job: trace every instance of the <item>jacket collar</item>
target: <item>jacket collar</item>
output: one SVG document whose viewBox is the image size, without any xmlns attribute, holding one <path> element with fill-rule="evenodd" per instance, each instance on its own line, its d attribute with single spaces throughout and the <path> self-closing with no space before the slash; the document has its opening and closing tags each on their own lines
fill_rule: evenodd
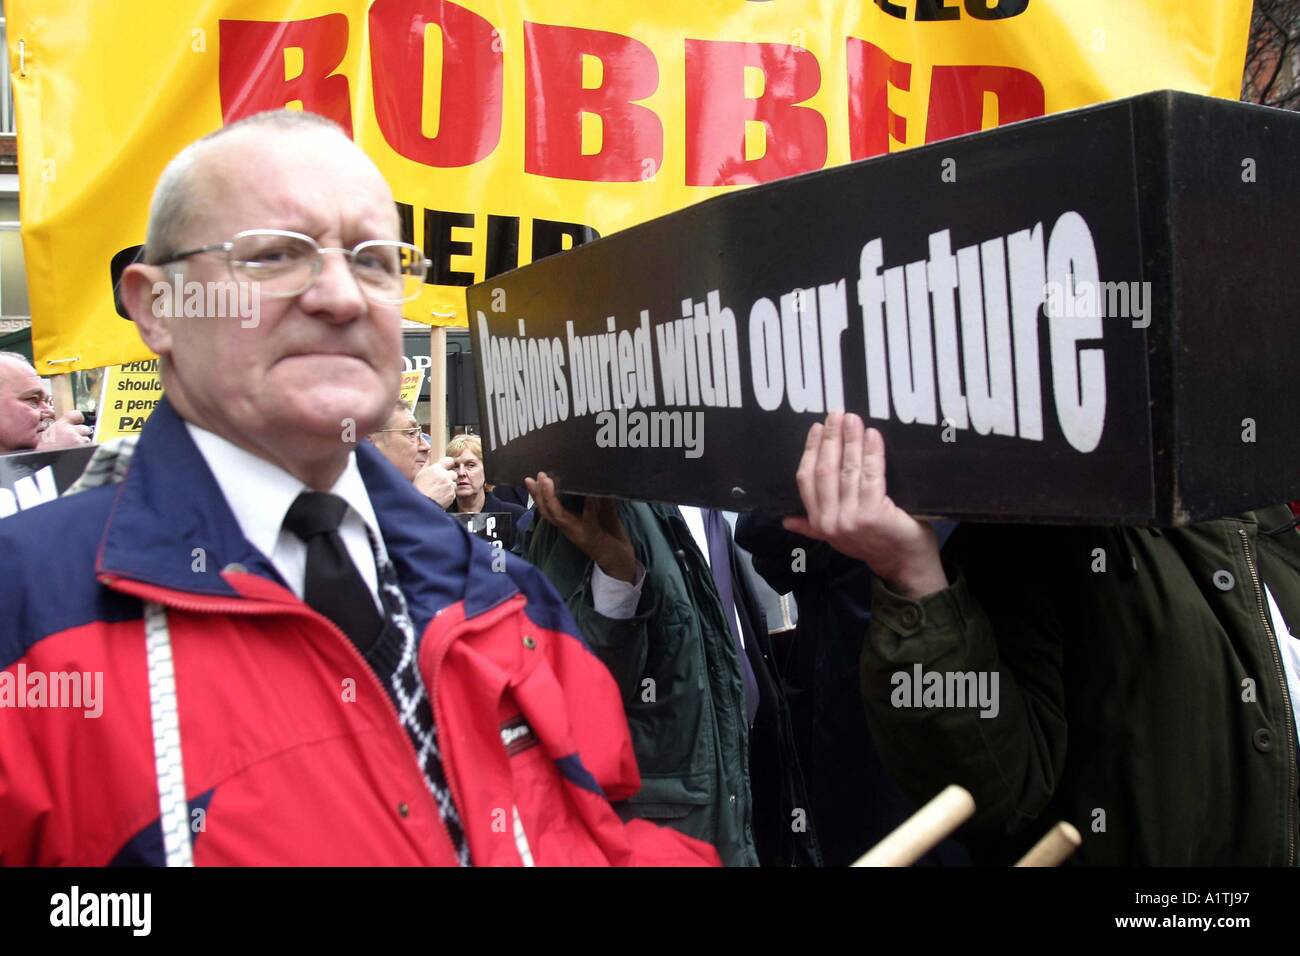
<svg viewBox="0 0 1300 956">
<path fill-rule="evenodd" d="M 370 443 L 361 442 L 357 451 L 358 466 L 374 507 L 389 557 L 393 562 L 417 628 L 448 604 L 463 599 L 467 619 L 489 610 L 520 591 L 512 576 L 501 568 L 496 551 L 483 540 L 469 534 L 458 521 L 450 517 L 445 510 L 415 489 Z"/>
<path fill-rule="evenodd" d="M 234 598 L 238 593 L 220 572 L 233 564 L 283 584 L 270 562 L 246 541 L 212 474 L 178 415 L 165 397 L 160 400 L 145 425 L 108 520 L 96 564 L 97 573 L 129 578 L 172 590 Z"/>
<path fill-rule="evenodd" d="M 244 571 L 285 584 L 267 558 L 246 540 L 213 475 L 178 415 L 164 396 L 149 417 L 111 511 L 97 557 L 96 570 L 102 575 L 119 576 L 178 592 L 228 598 L 242 595 L 223 571 Z M 437 505 L 415 490 L 368 442 L 360 442 L 357 451 L 357 463 L 379 523 L 379 529 L 408 602 L 413 621 L 421 628 L 442 608 L 463 598 L 468 618 L 500 603 L 518 592 L 509 573 L 493 573 L 493 551 L 482 542 L 476 542 Z"/>
</svg>

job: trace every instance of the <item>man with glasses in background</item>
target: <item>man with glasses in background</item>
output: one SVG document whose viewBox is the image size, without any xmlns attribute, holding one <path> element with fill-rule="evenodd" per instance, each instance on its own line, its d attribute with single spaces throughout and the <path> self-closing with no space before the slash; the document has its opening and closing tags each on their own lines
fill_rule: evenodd
<svg viewBox="0 0 1300 956">
<path fill-rule="evenodd" d="M 454 500 L 456 485 L 451 458 L 444 458 L 430 465 L 428 452 L 429 444 L 408 403 L 398 399 L 384 427 L 368 435 L 369 439 L 386 459 L 409 481 L 413 482 L 418 490 L 445 508 Z"/>
<path fill-rule="evenodd" d="M 0 708 L 0 864 L 549 865 L 709 863 L 717 857 L 707 846 L 645 823 L 623 824 L 609 804 L 635 793 L 640 783 L 617 686 L 581 642 L 560 598 L 535 569 L 470 537 L 363 440 L 391 417 L 402 367 L 400 304 L 418 296 L 429 264 L 420 249 L 401 240 L 393 195 L 373 162 L 328 119 L 277 110 L 237 122 L 185 148 L 163 171 L 151 206 L 144 258 L 123 273 L 123 301 L 159 364 L 164 394 L 132 449 L 107 445 L 86 472 L 104 483 L 0 523 L 0 669 L 29 675 L 74 666 L 103 681 L 100 713 L 79 707 Z M 211 289 L 235 283 L 239 296 L 205 296 L 207 315 L 177 315 L 169 285 L 182 280 Z M 256 301 L 256 323 L 214 305 Z M 47 600 L 50 580 L 60 580 L 58 601 Z"/>
<path fill-rule="evenodd" d="M 73 410 L 56 418 L 53 405 L 43 382 L 27 359 L 19 353 L 0 351 L 0 454 L 57 449 L 89 443 L 91 431 L 80 412 Z"/>
<path fill-rule="evenodd" d="M 413 481 L 420 468 L 419 458 L 422 445 L 420 438 L 422 431 L 409 405 L 404 400 L 398 400 L 383 427 L 367 436 L 381 453 L 407 480 Z"/>
<path fill-rule="evenodd" d="M 417 438 L 419 445 L 416 455 L 417 472 L 428 464 L 432 445 L 429 436 L 421 430 Z"/>
</svg>

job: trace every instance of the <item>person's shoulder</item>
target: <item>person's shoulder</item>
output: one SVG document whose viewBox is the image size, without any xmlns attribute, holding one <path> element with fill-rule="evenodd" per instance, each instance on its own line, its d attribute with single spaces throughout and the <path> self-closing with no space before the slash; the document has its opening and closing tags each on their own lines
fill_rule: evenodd
<svg viewBox="0 0 1300 956">
<path fill-rule="evenodd" d="M 118 487 L 104 486 L 37 506 L 0 520 L 0 608 L 0 668 L 23 657 L 40 638 L 108 617 L 122 618 L 134 612 L 105 597 L 96 577 L 96 557 Z"/>
<path fill-rule="evenodd" d="M 490 493 L 500 500 L 509 504 L 515 504 L 522 508 L 527 510 L 528 494 L 526 489 L 519 486 L 505 485 L 498 484 L 492 487 Z"/>
<path fill-rule="evenodd" d="M 562 632 L 574 638 L 585 647 L 586 643 L 561 596 L 549 578 L 533 563 L 512 553 L 501 551 L 493 554 L 496 560 L 504 561 L 503 569 L 513 586 L 524 599 L 523 613 L 535 625 L 557 633 Z M 488 543 L 475 537 L 474 547 L 491 547 Z"/>
<path fill-rule="evenodd" d="M 493 495 L 492 500 L 493 507 L 483 509 L 489 511 L 494 511 L 512 514 L 517 518 L 523 515 L 527 509 L 521 505 L 505 500 Z"/>
<path fill-rule="evenodd" d="M 65 553 L 88 541 L 95 547 L 100 540 L 119 487 L 115 485 L 108 485 L 67 496 L 21 511 L 0 520 L 0 562 L 11 558 L 15 552 Z"/>
</svg>

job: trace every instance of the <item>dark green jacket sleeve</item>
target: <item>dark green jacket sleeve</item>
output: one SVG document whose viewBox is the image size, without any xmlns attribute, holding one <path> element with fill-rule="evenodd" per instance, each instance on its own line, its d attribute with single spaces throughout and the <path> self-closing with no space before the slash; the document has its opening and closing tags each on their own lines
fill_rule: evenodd
<svg viewBox="0 0 1300 956">
<path fill-rule="evenodd" d="M 648 585 L 644 585 L 636 616 L 628 619 L 611 619 L 597 612 L 592 601 L 591 582 L 593 562 L 548 522 L 539 519 L 530 534 L 525 557 L 542 571 L 565 600 L 581 634 L 614 677 L 626 702 L 638 695 L 645 669 L 649 637 L 648 626 L 652 611 Z M 645 564 L 644 556 L 638 552 L 638 560 Z"/>
<path fill-rule="evenodd" d="M 973 794 L 977 813 L 964 832 L 969 836 L 993 838 L 1014 834 L 1043 811 L 1054 793 L 1063 768 L 1066 742 L 1061 629 L 1053 614 L 1048 585 L 1033 566 L 1035 554 L 1017 546 L 1018 529 L 969 528 L 958 532 L 973 547 L 944 552 L 951 587 L 917 602 L 895 595 L 878 581 L 873 584 L 873 615 L 861 660 L 863 696 L 869 724 L 887 767 L 901 786 L 917 801 L 928 800 L 949 784 L 960 784 Z M 947 685 L 948 673 L 984 674 L 992 705 L 955 707 L 950 696 L 939 707 L 909 706 L 918 663 L 922 674 L 938 673 Z"/>
</svg>

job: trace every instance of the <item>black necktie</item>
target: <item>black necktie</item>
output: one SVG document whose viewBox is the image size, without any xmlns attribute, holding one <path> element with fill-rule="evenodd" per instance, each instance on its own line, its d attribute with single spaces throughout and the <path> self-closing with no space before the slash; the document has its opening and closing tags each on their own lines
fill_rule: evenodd
<svg viewBox="0 0 1300 956">
<path fill-rule="evenodd" d="M 302 492 L 293 503 L 284 520 L 284 528 L 304 541 L 307 547 L 304 600 L 308 605 L 334 622 L 349 638 L 364 656 L 371 650 L 381 631 L 382 619 L 376 608 L 373 595 L 350 557 L 338 530 L 349 507 L 344 499 L 328 493 Z"/>
<path fill-rule="evenodd" d="M 758 708 L 759 694 L 757 682 L 737 628 L 736 608 L 731 568 L 730 538 L 728 533 L 726 520 L 717 509 L 701 508 L 709 554 L 710 569 L 721 600 L 723 613 L 739 657 L 747 720 L 752 725 Z"/>
</svg>

